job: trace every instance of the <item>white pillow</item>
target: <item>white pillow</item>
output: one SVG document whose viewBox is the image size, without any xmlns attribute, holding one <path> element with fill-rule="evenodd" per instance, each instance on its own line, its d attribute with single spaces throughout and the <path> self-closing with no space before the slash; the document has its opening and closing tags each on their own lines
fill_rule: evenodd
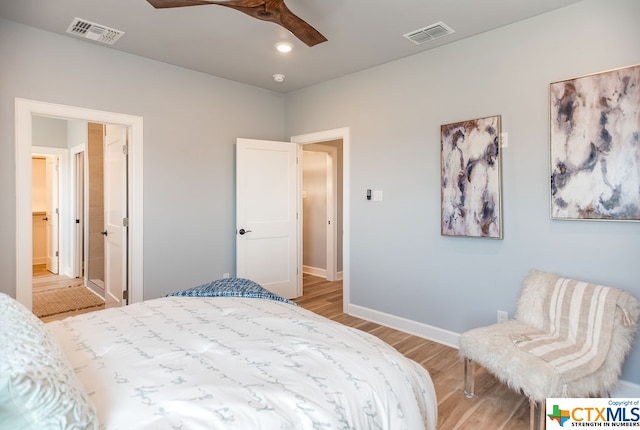
<svg viewBox="0 0 640 430">
<path fill-rule="evenodd" d="M 34 314 L 8 295 L 0 293 L 0 429 L 98 429 L 98 424 L 96 410 L 50 331 Z"/>
</svg>

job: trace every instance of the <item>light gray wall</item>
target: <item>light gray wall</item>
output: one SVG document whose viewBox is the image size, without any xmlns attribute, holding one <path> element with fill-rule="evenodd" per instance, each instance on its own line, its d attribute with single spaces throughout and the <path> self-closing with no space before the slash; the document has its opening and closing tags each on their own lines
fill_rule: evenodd
<svg viewBox="0 0 640 430">
<path fill-rule="evenodd" d="M 81 145 L 86 145 L 88 141 L 88 122 L 81 120 L 66 120 L 67 125 L 68 143 L 68 147 L 71 148 Z"/>
<path fill-rule="evenodd" d="M 284 140 L 284 96 L 279 94 L 138 57 L 83 41 L 56 35 L 0 19 L 0 57 L 2 64 L 0 75 L 0 253 L 0 290 L 15 297 L 15 164 L 14 101 L 16 97 L 142 116 L 144 120 L 144 298 L 154 298 L 179 288 L 184 288 L 221 277 L 224 272 L 235 273 L 234 140 L 239 137 Z"/>
<path fill-rule="evenodd" d="M 351 127 L 351 227 L 351 303 L 459 333 L 473 327 L 495 322 L 497 309 L 513 312 L 521 281 L 532 268 L 624 288 L 640 298 L 640 223 L 549 220 L 548 89 L 550 82 L 640 63 L 640 3 L 636 0 L 586 0 L 572 6 L 442 47 L 287 95 L 287 135 L 296 135 L 347 126 Z M 502 164 L 504 240 L 442 237 L 440 233 L 440 125 L 500 113 L 510 140 Z M 638 338 L 625 366 L 623 379 L 640 384 L 640 343 Z M 374 205 L 364 199 L 367 188 L 383 190 L 384 201 Z"/>
<path fill-rule="evenodd" d="M 67 130 L 67 121 L 54 118 L 42 117 L 34 117 L 32 121 L 32 146 L 66 148 L 68 139 Z"/>
</svg>

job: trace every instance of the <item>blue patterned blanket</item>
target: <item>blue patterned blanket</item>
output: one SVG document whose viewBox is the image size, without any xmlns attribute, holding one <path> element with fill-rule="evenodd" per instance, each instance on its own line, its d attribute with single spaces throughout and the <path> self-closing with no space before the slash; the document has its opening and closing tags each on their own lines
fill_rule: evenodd
<svg viewBox="0 0 640 430">
<path fill-rule="evenodd" d="M 167 294 L 166 297 L 175 296 L 206 297 L 231 297 L 258 298 L 283 302 L 298 306 L 292 301 L 270 292 L 255 282 L 248 279 L 240 278 L 224 278 L 218 280 L 182 291 Z"/>
</svg>

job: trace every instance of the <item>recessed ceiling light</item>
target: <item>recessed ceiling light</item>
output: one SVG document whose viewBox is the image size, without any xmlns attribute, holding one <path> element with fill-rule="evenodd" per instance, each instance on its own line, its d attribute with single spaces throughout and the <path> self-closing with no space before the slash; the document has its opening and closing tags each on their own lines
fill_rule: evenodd
<svg viewBox="0 0 640 430">
<path fill-rule="evenodd" d="M 291 51 L 293 47 L 292 46 L 290 43 L 286 42 L 280 42 L 275 45 L 277 50 L 282 53 L 287 53 Z"/>
<path fill-rule="evenodd" d="M 274 74 L 273 77 L 274 81 L 280 83 L 284 82 L 285 79 L 285 75 L 281 74 Z"/>
</svg>

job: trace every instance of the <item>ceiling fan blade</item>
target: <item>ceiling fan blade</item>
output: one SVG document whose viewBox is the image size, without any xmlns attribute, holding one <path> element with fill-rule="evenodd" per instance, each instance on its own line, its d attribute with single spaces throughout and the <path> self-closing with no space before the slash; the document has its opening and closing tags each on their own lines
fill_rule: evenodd
<svg viewBox="0 0 640 430">
<path fill-rule="evenodd" d="M 152 6 L 158 9 L 161 8 L 170 8 L 201 5 L 211 4 L 211 2 L 204 0 L 147 0 Z"/>
<path fill-rule="evenodd" d="M 280 6 L 280 12 L 278 15 L 279 20 L 275 22 L 293 33 L 298 38 L 310 47 L 323 42 L 327 41 L 326 37 L 324 36 L 312 26 L 302 19 L 290 11 L 283 1 Z"/>
<path fill-rule="evenodd" d="M 261 20 L 275 23 L 285 28 L 310 47 L 328 40 L 313 27 L 301 18 L 291 12 L 285 4 L 283 0 L 264 0 L 260 6 L 245 6 L 252 0 L 231 0 L 227 2 L 213 0 L 211 3 L 235 9 L 253 17 Z"/>
<path fill-rule="evenodd" d="M 199 0 L 147 0 L 150 4 L 156 8 L 171 8 L 191 6 L 216 4 L 219 5 L 227 5 L 247 7 L 251 8 L 264 6 L 266 2 L 274 0 Z M 281 0 L 275 0 L 276 1 L 283 1 Z"/>
<path fill-rule="evenodd" d="M 202 5 L 213 4 L 228 7 L 242 12 L 248 15 L 261 20 L 275 23 L 285 28 L 310 47 L 328 40 L 324 36 L 308 23 L 296 15 L 292 13 L 284 3 L 284 0 L 205 0 L 146 0 L 156 8 L 169 8 Z"/>
</svg>

